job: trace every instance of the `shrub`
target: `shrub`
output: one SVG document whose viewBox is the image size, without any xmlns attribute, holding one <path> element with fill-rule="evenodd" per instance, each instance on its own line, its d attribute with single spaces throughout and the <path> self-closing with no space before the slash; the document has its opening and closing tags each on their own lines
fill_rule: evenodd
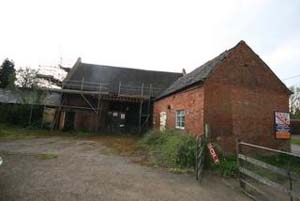
<svg viewBox="0 0 300 201">
<path fill-rule="evenodd" d="M 231 155 L 229 156 L 221 156 L 220 160 L 220 164 L 217 167 L 218 172 L 223 176 L 237 177 L 238 173 L 237 159 L 235 155 Z"/>
<path fill-rule="evenodd" d="M 3 123 L 17 125 L 24 126 L 28 126 L 31 107 L 30 105 L 20 104 L 0 104 L 0 122 Z M 41 124 L 43 111 L 43 107 L 34 105 L 32 108 L 32 115 L 31 124 L 34 126 L 40 126 Z"/>
<path fill-rule="evenodd" d="M 195 166 L 195 159 L 196 141 L 194 137 L 188 134 L 182 132 L 178 130 L 169 130 L 162 132 L 155 130 L 151 130 L 153 131 L 148 132 L 141 141 L 141 143 L 147 146 L 158 164 L 169 167 L 192 168 Z"/>
</svg>

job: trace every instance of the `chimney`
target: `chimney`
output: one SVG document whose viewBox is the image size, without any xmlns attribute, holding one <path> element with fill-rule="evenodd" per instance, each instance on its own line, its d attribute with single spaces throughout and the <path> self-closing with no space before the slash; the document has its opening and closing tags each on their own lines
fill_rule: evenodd
<svg viewBox="0 0 300 201">
<path fill-rule="evenodd" d="M 183 68 L 182 71 L 183 76 L 185 76 L 187 74 L 185 68 Z"/>
</svg>

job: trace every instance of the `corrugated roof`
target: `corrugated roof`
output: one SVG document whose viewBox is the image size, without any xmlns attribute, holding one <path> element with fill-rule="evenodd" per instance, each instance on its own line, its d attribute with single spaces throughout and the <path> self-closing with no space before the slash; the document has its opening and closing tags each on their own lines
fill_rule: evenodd
<svg viewBox="0 0 300 201">
<path fill-rule="evenodd" d="M 16 90 L 2 89 L 0 89 L 0 103 L 19 104 L 34 104 L 52 106 L 57 106 L 60 104 L 61 94 L 57 92 L 51 92 L 45 93 L 46 96 L 41 99 L 41 102 L 37 102 L 37 96 L 36 92 L 29 89 L 24 89 L 20 88 Z"/>
</svg>

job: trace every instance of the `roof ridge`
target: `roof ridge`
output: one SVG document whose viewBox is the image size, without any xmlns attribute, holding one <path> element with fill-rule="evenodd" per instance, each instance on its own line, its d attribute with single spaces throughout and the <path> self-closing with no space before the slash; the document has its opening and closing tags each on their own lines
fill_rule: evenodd
<svg viewBox="0 0 300 201">
<path fill-rule="evenodd" d="M 213 71 L 217 65 L 225 59 L 233 50 L 237 48 L 241 45 L 248 45 L 242 40 L 233 47 L 229 49 L 224 51 L 217 56 L 209 60 L 195 69 L 189 73 L 178 79 L 169 87 L 158 96 L 157 99 L 160 99 L 171 94 L 172 94 L 185 88 L 199 82 L 204 82 L 209 76 Z"/>
<path fill-rule="evenodd" d="M 98 67 L 107 67 L 116 68 L 123 69 L 132 70 L 143 71 L 152 72 L 167 73 L 181 74 L 183 74 L 179 72 L 165 71 L 155 70 L 141 69 L 130 67 L 124 67 L 116 66 L 104 65 L 96 64 L 81 62 L 81 64 L 86 65 L 90 65 Z"/>
</svg>

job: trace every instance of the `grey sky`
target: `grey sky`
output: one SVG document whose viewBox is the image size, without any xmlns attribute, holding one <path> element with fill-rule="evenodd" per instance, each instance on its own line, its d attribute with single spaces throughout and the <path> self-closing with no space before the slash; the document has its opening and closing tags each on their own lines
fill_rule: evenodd
<svg viewBox="0 0 300 201">
<path fill-rule="evenodd" d="M 9 58 L 13 59 L 18 66 L 57 65 L 62 56 L 64 65 L 72 65 L 79 56 L 86 62 L 91 63 L 169 71 L 181 71 L 182 68 L 186 68 L 188 72 L 227 49 L 232 47 L 241 40 L 245 40 L 252 48 L 273 70 L 282 79 L 300 74 L 300 0 L 231 0 L 227 1 L 153 0 L 149 1 L 137 0 L 117 0 L 97 1 L 83 0 L 79 1 L 61 0 L 42 1 L 37 0 L 18 1 L 14 0 L 0 1 L 1 10 L 0 15 L 1 30 L 0 35 L 0 59 Z M 288 80 L 284 80 L 287 85 L 300 84 L 300 77 Z"/>
</svg>

